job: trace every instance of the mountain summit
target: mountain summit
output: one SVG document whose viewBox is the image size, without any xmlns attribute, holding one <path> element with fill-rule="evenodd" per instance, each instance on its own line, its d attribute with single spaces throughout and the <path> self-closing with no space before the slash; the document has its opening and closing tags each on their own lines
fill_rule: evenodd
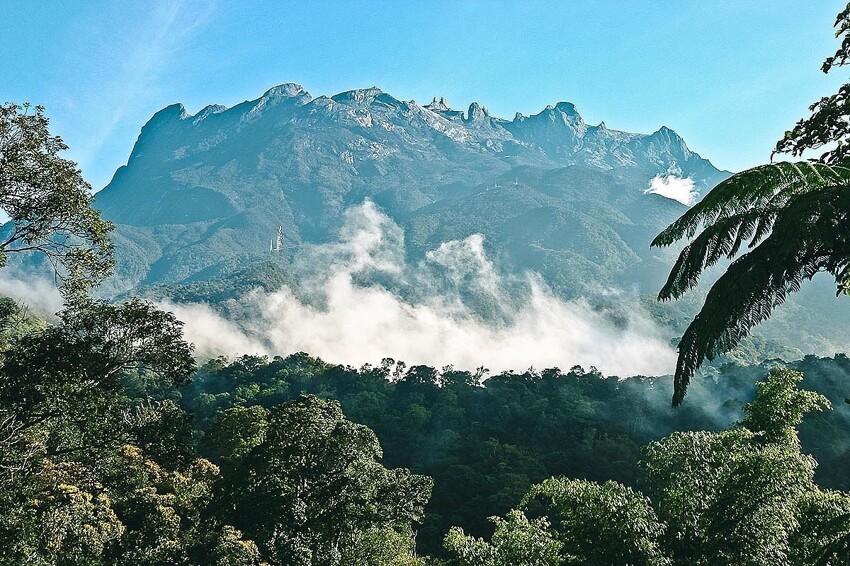
<svg viewBox="0 0 850 566">
<path fill-rule="evenodd" d="M 680 211 L 679 205 L 644 193 L 652 177 L 672 175 L 691 179 L 697 190 L 705 191 L 727 175 L 691 150 L 675 132 L 664 127 L 651 134 L 635 134 L 586 124 L 573 103 L 561 101 L 531 116 L 516 115 L 513 121 L 493 116 L 485 107 L 473 101 L 466 111 L 452 109 L 443 97 L 424 105 L 402 101 L 376 87 L 346 91 L 332 96 L 313 97 L 299 84 L 287 83 L 269 89 L 259 98 L 232 106 L 210 105 L 191 116 L 179 103 L 157 112 L 142 129 L 128 161 L 96 197 L 96 206 L 117 225 L 116 243 L 132 251 L 132 264 L 119 266 L 120 287 L 208 278 L 268 254 L 269 235 L 281 227 L 282 237 L 290 246 L 332 239 L 345 209 L 369 197 L 411 231 L 407 236 L 412 251 L 475 231 L 483 233 L 494 246 L 500 244 L 498 232 L 518 210 L 558 210 L 557 226 L 568 217 L 585 225 L 609 223 L 614 212 L 628 217 L 617 222 L 642 222 L 651 217 L 652 231 Z M 510 238 L 521 266 L 541 250 L 541 240 L 528 235 Z M 471 206 L 470 216 L 444 225 L 451 215 L 440 207 Z M 594 219 L 592 210 L 569 203 L 590 200 L 607 209 L 605 216 Z M 513 186 L 511 196 L 480 189 L 496 185 Z M 563 244 L 551 248 L 560 259 L 547 261 L 563 264 Z M 580 245 L 572 253 L 592 264 L 600 260 L 584 256 Z M 505 206 L 501 217 L 490 217 L 497 202 Z"/>
</svg>

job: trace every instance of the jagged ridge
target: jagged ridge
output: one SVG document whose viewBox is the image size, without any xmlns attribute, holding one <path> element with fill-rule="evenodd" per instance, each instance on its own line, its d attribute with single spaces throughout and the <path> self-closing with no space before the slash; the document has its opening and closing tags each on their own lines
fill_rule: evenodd
<svg viewBox="0 0 850 566">
<path fill-rule="evenodd" d="M 643 251 L 632 251 L 635 228 L 603 237 L 593 228 L 625 213 L 630 222 L 651 226 L 638 231 L 646 236 L 680 211 L 679 204 L 642 194 L 652 176 L 673 174 L 691 178 L 702 191 L 727 176 L 690 149 L 676 132 L 663 127 L 651 134 L 637 134 L 586 124 L 573 103 L 560 102 L 530 116 L 516 115 L 512 121 L 494 116 L 483 106 L 473 101 L 465 111 L 453 109 L 443 97 L 424 105 L 398 99 L 376 87 L 314 97 L 298 84 L 286 83 L 269 89 L 261 97 L 232 106 L 210 105 L 191 116 L 180 103 L 163 108 L 145 124 L 127 162 L 95 199 L 105 216 L 118 224 L 117 244 L 131 250 L 129 264 L 119 266 L 120 286 L 205 278 L 256 260 L 267 252 L 269 235 L 282 225 L 284 239 L 292 245 L 332 239 L 344 209 L 369 197 L 410 229 L 409 246 L 420 251 L 432 242 L 469 235 L 470 229 L 488 234 L 493 244 L 512 248 L 519 264 L 537 268 L 543 254 L 552 269 L 581 264 L 583 270 L 601 268 L 608 275 L 638 261 Z M 521 210 L 537 218 L 556 218 L 555 224 L 575 222 L 583 226 L 576 239 L 624 238 L 611 247 L 600 242 L 583 249 L 556 237 L 557 243 L 540 247 L 543 235 L 522 232 L 523 236 L 506 235 L 513 212 Z M 486 189 L 502 180 L 526 187 L 507 196 L 501 215 L 494 215 L 494 193 Z M 588 199 L 598 204 L 594 212 L 578 211 L 569 203 Z M 453 218 L 450 207 L 462 204 L 469 210 L 464 218 Z M 601 257 L 590 249 L 609 249 L 615 259 Z M 534 207 L 552 209 L 554 213 L 534 212 Z M 563 229 L 573 234 L 576 228 L 564 224 Z"/>
</svg>

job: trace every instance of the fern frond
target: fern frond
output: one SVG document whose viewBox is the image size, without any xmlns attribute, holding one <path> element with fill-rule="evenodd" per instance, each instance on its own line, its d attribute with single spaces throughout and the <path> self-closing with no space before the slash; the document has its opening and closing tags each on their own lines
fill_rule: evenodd
<svg viewBox="0 0 850 566">
<path fill-rule="evenodd" d="M 731 259 L 737 255 L 745 241 L 755 240 L 754 235 L 758 227 L 767 222 L 764 218 L 770 216 L 769 223 L 772 225 L 778 211 L 765 212 L 761 220 L 758 213 L 749 211 L 722 219 L 707 227 L 689 244 L 681 252 L 658 296 L 659 301 L 678 298 L 699 282 L 700 276 L 705 269 L 714 265 L 723 257 Z"/>
<path fill-rule="evenodd" d="M 846 229 L 848 212 L 850 208 L 850 187 L 841 186 L 800 194 L 778 213 L 771 234 L 749 252 L 735 260 L 709 291 L 702 309 L 689 326 L 680 342 L 673 405 L 681 404 L 691 378 L 704 359 L 711 359 L 734 348 L 751 329 L 768 318 L 774 309 L 786 301 L 788 294 L 799 290 L 803 282 L 821 271 L 833 273 L 839 286 L 850 271 L 850 235 Z M 718 255 L 717 250 L 733 251 L 735 243 L 730 244 L 729 228 L 722 226 L 713 231 L 711 226 L 683 251 L 672 272 L 666 288 L 674 297 L 676 290 L 692 282 L 707 261 Z M 715 243 L 720 236 L 726 239 L 723 245 Z"/>
<path fill-rule="evenodd" d="M 712 224 L 722 219 L 749 212 L 753 213 L 780 209 L 795 195 L 831 186 L 850 184 L 850 168 L 843 166 L 835 166 L 806 162 L 781 162 L 756 167 L 739 173 L 720 183 L 700 201 L 656 237 L 650 245 L 654 247 L 668 246 L 685 237 L 691 238 L 702 226 Z"/>
</svg>

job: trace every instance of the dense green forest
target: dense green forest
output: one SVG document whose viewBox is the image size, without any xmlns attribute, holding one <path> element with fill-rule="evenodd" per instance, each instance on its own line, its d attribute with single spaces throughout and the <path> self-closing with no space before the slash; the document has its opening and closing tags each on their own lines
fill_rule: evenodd
<svg viewBox="0 0 850 566">
<path fill-rule="evenodd" d="M 824 270 L 834 277 L 840 294 L 850 292 L 850 257 L 846 226 L 850 216 L 847 87 L 812 106 L 812 118 L 800 122 L 776 148 L 794 155 L 826 145 L 830 148 L 815 164 L 771 164 L 732 176 L 659 236 L 658 245 L 697 236 L 682 252 L 659 298 L 677 298 L 723 257 L 733 260 L 683 335 L 676 376 L 618 378 L 576 366 L 500 374 L 412 365 L 388 358 L 356 369 L 309 356 L 216 358 L 199 364 L 176 316 L 136 297 L 113 302 L 92 298 L 92 289 L 110 275 L 114 262 L 110 225 L 92 207 L 91 190 L 74 163 L 59 156 L 67 147 L 52 134 L 42 108 L 0 104 L 0 207 L 9 217 L 0 246 L 0 268 L 14 254 L 38 252 L 50 262 L 65 301 L 54 318 L 43 319 L 9 298 L 0 299 L 0 565 L 412 565 L 490 566 L 726 564 L 769 565 L 847 564 L 850 560 L 850 400 L 850 359 L 846 355 L 745 365 L 719 363 L 697 371 L 706 358 L 718 360 L 737 345 L 807 280 Z M 850 4 L 836 20 L 843 47 L 823 65 L 825 71 L 850 61 Z"/>
<path fill-rule="evenodd" d="M 387 359 L 377 365 L 354 368 L 327 363 L 303 353 L 275 359 L 247 356 L 235 360 L 215 359 L 196 369 L 176 319 L 137 299 L 118 305 L 87 301 L 71 305 L 50 325 L 8 300 L 3 305 L 0 398 L 2 413 L 0 560 L 7 564 L 489 564 L 665 564 L 670 563 L 811 564 L 820 554 L 828 564 L 846 555 L 850 496 L 846 495 L 850 409 L 843 402 L 850 366 L 846 355 L 743 367 L 729 364 L 696 380 L 683 407 L 669 407 L 670 378 L 620 379 L 577 367 L 500 375 L 416 366 Z M 804 371 L 803 385 L 826 395 L 798 389 Z"/>
<path fill-rule="evenodd" d="M 203 441 L 223 415 L 248 406 L 272 407 L 308 394 L 339 401 L 347 417 L 374 430 L 384 450 L 384 465 L 406 468 L 434 478 L 434 490 L 416 541 L 425 554 L 440 554 L 441 540 L 453 524 L 479 536 L 492 532 L 491 516 L 504 514 L 519 501 L 532 485 L 554 475 L 598 481 L 614 480 L 637 488 L 643 476 L 639 465 L 645 445 L 680 430 L 725 430 L 743 416 L 743 405 L 754 397 L 754 383 L 780 361 L 744 367 L 729 364 L 695 382 L 691 401 L 677 410 L 668 406 L 671 379 L 639 377 L 620 379 L 577 367 L 565 372 L 555 369 L 499 374 L 482 382 L 480 373 L 405 365 L 389 359 L 374 367 L 354 368 L 328 364 L 301 353 L 284 358 L 243 357 L 230 363 L 213 359 L 198 370 L 192 384 L 177 390 L 153 392 L 137 381 L 130 390 L 171 399 L 189 413 L 202 436 L 200 454 L 216 462 L 221 455 L 214 443 Z M 845 441 L 850 424 L 850 408 L 842 402 L 850 379 L 850 359 L 843 355 L 832 358 L 809 357 L 786 366 L 805 373 L 804 386 L 826 394 L 836 409 L 810 415 L 801 427 L 803 450 L 821 462 L 816 475 L 819 484 L 831 488 L 850 490 L 850 442 Z"/>
</svg>

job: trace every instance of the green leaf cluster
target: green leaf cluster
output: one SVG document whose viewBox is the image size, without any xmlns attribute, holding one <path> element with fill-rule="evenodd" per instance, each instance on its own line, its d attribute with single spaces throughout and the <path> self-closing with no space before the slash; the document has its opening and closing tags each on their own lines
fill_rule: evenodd
<svg viewBox="0 0 850 566">
<path fill-rule="evenodd" d="M 846 228 L 850 219 L 850 171 L 848 167 L 848 126 L 850 85 L 844 85 L 837 94 L 823 98 L 811 106 L 812 116 L 799 122 L 777 145 L 775 153 L 788 153 L 799 158 L 810 150 L 829 144 L 831 149 L 813 162 L 767 164 L 737 174 L 717 185 L 708 195 L 655 238 L 652 246 L 669 246 L 681 239 L 693 239 L 681 252 L 659 296 L 659 300 L 676 299 L 695 285 L 703 271 L 725 258 L 733 261 L 707 294 L 704 304 L 680 340 L 673 405 L 681 403 L 691 379 L 705 358 L 711 359 L 734 348 L 751 329 L 771 316 L 774 309 L 785 302 L 789 293 L 798 291 L 804 280 L 811 280 L 818 272 L 827 272 L 835 278 L 839 293 L 850 290 L 850 237 Z M 841 48 L 823 64 L 824 73 L 847 63 L 850 53 L 850 8 L 849 4 L 836 18 L 837 36 L 843 37 Z M 745 244 L 750 251 L 740 253 Z"/>
<path fill-rule="evenodd" d="M 50 134 L 43 106 L 0 104 L 0 208 L 9 219 L 0 232 L 0 266 L 6 265 L 8 254 L 23 252 L 37 252 L 47 259 L 68 293 L 79 294 L 109 275 L 113 266 L 113 246 L 108 236 L 113 226 L 102 219 L 99 212 L 93 209 L 91 189 L 74 162 L 59 156 L 67 147 L 60 137 Z"/>
<path fill-rule="evenodd" d="M 464 535 L 460 529 L 453 529 L 443 542 L 457 564 L 590 564 L 799 565 L 844 563 L 848 558 L 850 494 L 823 490 L 814 483 L 815 459 L 801 452 L 796 429 L 804 413 L 829 406 L 821 395 L 796 389 L 803 375 L 789 370 L 775 370 L 759 385 L 755 400 L 746 406 L 746 415 L 733 429 L 717 432 L 678 432 L 646 446 L 644 458 L 644 495 L 615 482 L 598 483 L 555 477 L 533 487 L 505 520 L 497 520 L 497 529 L 490 542 Z M 540 517 L 531 521 L 525 518 L 530 512 Z"/>
</svg>

